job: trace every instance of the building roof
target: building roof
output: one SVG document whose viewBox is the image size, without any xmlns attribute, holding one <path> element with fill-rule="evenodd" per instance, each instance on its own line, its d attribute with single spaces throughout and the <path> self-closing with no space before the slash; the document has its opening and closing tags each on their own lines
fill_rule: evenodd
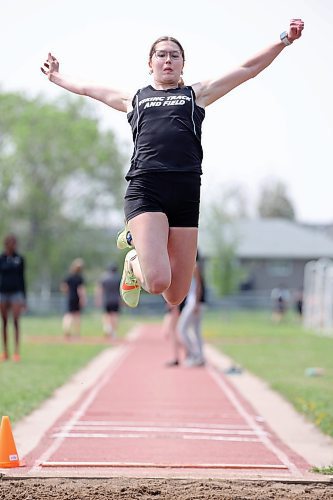
<svg viewBox="0 0 333 500">
<path fill-rule="evenodd" d="M 308 260 L 317 259 L 322 257 L 333 258 L 333 239 L 329 237 L 319 230 L 311 228 L 305 227 L 295 222 L 284 219 L 274 219 L 267 218 L 263 219 L 245 219 L 236 221 L 235 223 L 224 226 L 224 237 L 229 241 L 235 241 L 236 254 L 239 258 L 256 259 L 304 259 Z M 203 229 L 199 233 L 199 246 L 203 255 L 209 256 L 213 254 L 214 238 L 209 238 L 208 232 Z"/>
</svg>

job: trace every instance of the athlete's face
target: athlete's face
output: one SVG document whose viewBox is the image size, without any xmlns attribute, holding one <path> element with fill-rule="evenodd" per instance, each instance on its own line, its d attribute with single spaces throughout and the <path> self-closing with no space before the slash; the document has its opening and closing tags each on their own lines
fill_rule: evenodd
<svg viewBox="0 0 333 500">
<path fill-rule="evenodd" d="M 164 41 L 158 43 L 155 48 L 155 52 L 149 62 L 149 66 L 153 74 L 154 79 L 156 83 L 175 85 L 177 85 L 184 65 L 184 61 L 180 50 L 177 44 L 171 41 Z"/>
</svg>

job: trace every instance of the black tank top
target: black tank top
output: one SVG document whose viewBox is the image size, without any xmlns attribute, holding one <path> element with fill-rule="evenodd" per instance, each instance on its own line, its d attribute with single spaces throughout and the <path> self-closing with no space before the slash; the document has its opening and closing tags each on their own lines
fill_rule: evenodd
<svg viewBox="0 0 333 500">
<path fill-rule="evenodd" d="M 11 293 L 22 292 L 25 296 L 25 279 L 24 274 L 25 262 L 23 257 L 15 252 L 11 255 L 7 255 L 5 252 L 0 255 L 0 293 Z"/>
<path fill-rule="evenodd" d="M 194 91 L 191 86 L 165 90 L 156 90 L 151 85 L 138 91 L 133 99 L 133 109 L 128 115 L 128 120 L 132 128 L 134 147 L 130 169 L 126 176 L 127 180 L 140 174 L 153 171 L 165 172 L 196 172 L 201 174 L 201 164 L 203 155 L 201 143 L 201 127 L 205 114 L 205 110 L 196 104 Z"/>
</svg>

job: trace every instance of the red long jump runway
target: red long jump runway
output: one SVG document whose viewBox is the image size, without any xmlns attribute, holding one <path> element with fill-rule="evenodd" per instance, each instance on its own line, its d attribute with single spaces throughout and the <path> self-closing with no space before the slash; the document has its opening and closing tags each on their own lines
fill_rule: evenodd
<svg viewBox="0 0 333 500">
<path fill-rule="evenodd" d="M 208 366 L 197 368 L 176 367 L 171 369 L 165 366 L 170 350 L 169 341 L 162 339 L 159 325 L 144 325 L 135 340 L 127 344 L 117 362 L 108 368 L 104 375 L 94 387 L 86 392 L 74 406 L 68 409 L 47 433 L 37 447 L 25 459 L 29 469 L 24 472 L 29 475 L 76 476 L 98 476 L 109 477 L 118 475 L 192 477 L 227 477 L 302 478 L 310 466 L 278 439 L 241 396 L 230 385 L 225 375 Z"/>
</svg>

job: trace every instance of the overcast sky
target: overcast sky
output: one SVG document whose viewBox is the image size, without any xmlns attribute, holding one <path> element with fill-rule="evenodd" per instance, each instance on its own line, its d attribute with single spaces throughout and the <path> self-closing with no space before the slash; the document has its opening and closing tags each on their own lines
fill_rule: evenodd
<svg viewBox="0 0 333 500">
<path fill-rule="evenodd" d="M 187 84 L 223 74 L 278 39 L 281 32 L 288 29 L 289 21 L 292 17 L 304 18 L 305 26 L 302 38 L 286 49 L 267 70 L 207 108 L 203 129 L 204 162 L 203 197 L 206 201 L 217 195 L 221 186 L 240 185 L 247 194 L 250 207 L 255 205 L 260 186 L 270 177 L 284 181 L 295 206 L 298 219 L 309 222 L 333 222 L 332 102 L 333 0 L 217 0 L 170 2 L 143 0 L 92 0 L 1 0 L 1 21 L 0 36 L 1 58 L 0 83 L 2 90 L 18 90 L 34 95 L 40 93 L 53 98 L 65 92 L 47 81 L 39 69 L 48 51 L 52 51 L 60 62 L 64 73 L 107 84 L 112 87 L 133 90 L 150 83 L 147 64 L 149 48 L 155 39 L 164 34 L 175 36 L 184 46 L 186 58 L 184 77 Z M 105 126 L 112 128 L 131 153 L 131 133 L 124 114 L 113 110 L 98 102 L 92 103 Z"/>
</svg>

